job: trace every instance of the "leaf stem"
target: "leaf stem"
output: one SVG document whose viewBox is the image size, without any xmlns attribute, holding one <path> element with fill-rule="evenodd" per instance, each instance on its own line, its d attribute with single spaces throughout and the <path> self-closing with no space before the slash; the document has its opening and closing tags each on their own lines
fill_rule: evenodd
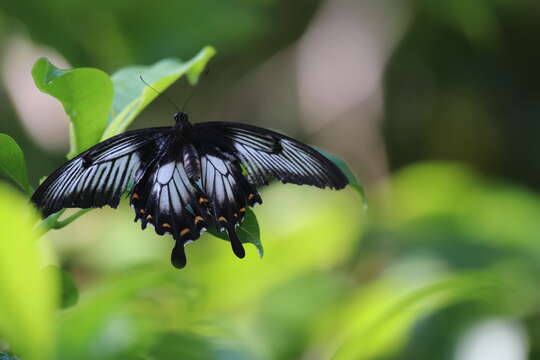
<svg viewBox="0 0 540 360">
<path fill-rule="evenodd" d="M 60 221 L 57 220 L 54 224 L 53 229 L 60 229 L 68 225 L 74 221 L 81 216 L 93 209 L 89 208 L 87 209 L 82 209 L 73 214 L 65 219 Z"/>
<path fill-rule="evenodd" d="M 57 222 L 58 218 L 62 215 L 65 210 L 60 210 L 37 223 L 35 227 L 35 229 L 39 229 L 41 234 L 43 234 L 54 228 L 54 227 Z"/>
<path fill-rule="evenodd" d="M 60 229 L 68 225 L 84 214 L 91 210 L 91 208 L 87 209 L 82 209 L 73 214 L 65 219 L 61 220 L 58 220 L 65 211 L 65 209 L 59 211 L 40 221 L 36 226 L 37 229 L 40 229 L 41 233 L 44 234 L 52 229 Z"/>
</svg>

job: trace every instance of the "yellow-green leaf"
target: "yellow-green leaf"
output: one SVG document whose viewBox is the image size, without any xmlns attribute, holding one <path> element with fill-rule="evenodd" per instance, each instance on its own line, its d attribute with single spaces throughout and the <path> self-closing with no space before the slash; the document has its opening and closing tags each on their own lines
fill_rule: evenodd
<svg viewBox="0 0 540 360">
<path fill-rule="evenodd" d="M 37 244 L 37 234 L 32 230 L 37 217 L 33 216 L 33 211 L 27 200 L 10 188 L 0 184 L 0 219 L 3 219 L 0 233 L 0 331 L 9 343 L 14 352 L 26 360 L 46 360 L 52 358 L 54 349 L 54 310 L 56 306 L 56 285 L 53 278 L 46 272 L 42 271 L 40 264 L 40 256 Z"/>
</svg>

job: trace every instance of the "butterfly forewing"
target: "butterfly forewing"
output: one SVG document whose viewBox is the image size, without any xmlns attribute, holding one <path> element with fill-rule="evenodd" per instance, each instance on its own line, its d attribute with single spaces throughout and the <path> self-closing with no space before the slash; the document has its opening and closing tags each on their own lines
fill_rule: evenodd
<svg viewBox="0 0 540 360">
<path fill-rule="evenodd" d="M 154 156 L 161 151 L 163 144 L 170 135 L 170 128 L 152 128 L 132 131 L 118 135 L 98 144 L 69 161 L 50 175 L 38 188 L 32 197 L 32 201 L 40 208 L 44 218 L 64 208 L 89 208 L 106 206 L 117 207 L 122 195 L 153 160 Z"/>
<path fill-rule="evenodd" d="M 244 124 L 220 122 L 208 122 L 195 125 L 195 141 L 201 144 L 210 143 L 225 152 L 233 154 L 245 168 L 249 182 L 257 186 L 266 185 L 271 178 L 276 178 L 285 183 L 292 183 L 302 185 L 311 185 L 323 188 L 327 187 L 338 189 L 345 187 L 349 183 L 339 168 L 317 151 L 307 145 L 281 134 L 265 129 Z"/>
</svg>

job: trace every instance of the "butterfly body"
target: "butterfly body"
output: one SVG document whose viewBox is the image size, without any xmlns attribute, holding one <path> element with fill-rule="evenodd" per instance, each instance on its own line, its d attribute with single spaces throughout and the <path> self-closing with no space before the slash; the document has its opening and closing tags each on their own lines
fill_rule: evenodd
<svg viewBox="0 0 540 360">
<path fill-rule="evenodd" d="M 46 217 L 62 209 L 73 207 L 82 208 L 101 207 L 107 205 L 117 208 L 122 194 L 127 192 L 135 214 L 135 221 L 140 221 L 143 229 L 150 224 L 159 235 L 170 234 L 176 242 L 171 257 L 173 265 L 180 268 L 186 265 L 184 245 L 199 238 L 202 232 L 212 225 L 228 234 L 233 252 L 241 259 L 246 253 L 235 231 L 244 219 L 247 207 L 263 203 L 257 188 L 276 178 L 285 183 L 303 184 L 341 189 L 348 183 L 344 174 L 332 163 L 317 151 L 308 146 L 279 133 L 245 124 L 224 122 L 190 123 L 186 113 L 175 113 L 175 126 L 129 131 L 106 140 L 87 150 L 63 165 L 49 176 L 37 189 L 31 199 Z"/>
<path fill-rule="evenodd" d="M 183 146 L 182 153 L 182 158 L 185 169 L 188 176 L 189 177 L 194 180 L 199 180 L 201 176 L 201 167 L 200 160 L 197 149 L 195 147 L 192 143 L 188 143 Z"/>
</svg>

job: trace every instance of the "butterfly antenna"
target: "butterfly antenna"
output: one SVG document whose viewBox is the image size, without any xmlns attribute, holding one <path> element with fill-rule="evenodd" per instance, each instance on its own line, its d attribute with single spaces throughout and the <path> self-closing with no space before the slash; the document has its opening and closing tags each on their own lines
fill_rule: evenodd
<svg viewBox="0 0 540 360">
<path fill-rule="evenodd" d="M 144 80 L 144 79 L 141 74 L 140 76 L 140 80 L 148 87 L 154 91 L 159 95 L 163 95 L 168 102 L 179 112 L 181 112 L 181 111 L 177 105 L 165 94 L 157 90 Z"/>
<path fill-rule="evenodd" d="M 198 87 L 193 88 L 193 89 L 188 97 L 185 102 L 182 108 L 182 112 L 184 112 L 185 109 L 189 102 L 192 98 L 196 92 L 197 88 Z M 201 80 L 206 78 L 208 76 L 210 69 L 208 66 L 205 71 L 201 77 Z"/>
</svg>

